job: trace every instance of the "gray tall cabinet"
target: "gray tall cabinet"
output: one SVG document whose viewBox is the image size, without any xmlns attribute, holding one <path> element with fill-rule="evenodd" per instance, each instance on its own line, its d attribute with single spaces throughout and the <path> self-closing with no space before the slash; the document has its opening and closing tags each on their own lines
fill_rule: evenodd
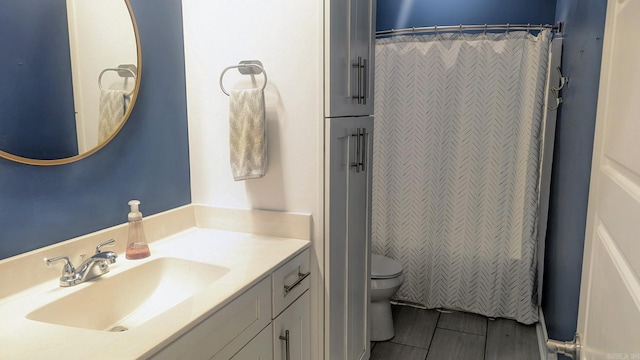
<svg viewBox="0 0 640 360">
<path fill-rule="evenodd" d="M 375 0 L 325 0 L 325 155 L 325 202 L 325 359 L 338 360 L 366 360 L 370 356 L 369 311 L 370 293 L 371 196 L 373 133 L 373 115 L 375 12 Z"/>
</svg>

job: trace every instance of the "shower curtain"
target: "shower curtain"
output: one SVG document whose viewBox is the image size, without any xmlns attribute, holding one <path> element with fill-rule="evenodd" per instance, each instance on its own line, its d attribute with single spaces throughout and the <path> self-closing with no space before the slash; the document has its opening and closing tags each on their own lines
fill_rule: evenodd
<svg viewBox="0 0 640 360">
<path fill-rule="evenodd" d="M 402 263 L 406 279 L 395 298 L 429 307 L 462 310 L 494 317 L 511 318 L 526 324 L 537 322 L 536 239 L 542 128 L 550 38 L 550 32 L 546 30 L 534 35 L 524 32 L 465 34 L 458 33 L 394 37 L 377 40 L 376 46 L 372 237 L 373 251 L 398 260 Z"/>
</svg>

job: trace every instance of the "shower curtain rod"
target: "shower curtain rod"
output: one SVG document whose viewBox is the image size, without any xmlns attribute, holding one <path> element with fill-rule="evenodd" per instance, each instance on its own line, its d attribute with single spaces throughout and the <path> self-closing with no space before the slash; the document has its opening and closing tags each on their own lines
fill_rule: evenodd
<svg viewBox="0 0 640 360">
<path fill-rule="evenodd" d="M 562 32 L 562 24 L 561 22 L 556 25 L 542 25 L 520 24 L 486 25 L 462 25 L 444 26 L 422 27 L 417 27 L 379 31 L 376 32 L 376 37 L 394 35 L 402 35 L 418 33 L 443 32 L 470 31 L 490 31 L 503 30 L 507 31 L 512 30 L 516 30 L 537 31 L 546 29 L 550 29 L 557 33 Z"/>
</svg>

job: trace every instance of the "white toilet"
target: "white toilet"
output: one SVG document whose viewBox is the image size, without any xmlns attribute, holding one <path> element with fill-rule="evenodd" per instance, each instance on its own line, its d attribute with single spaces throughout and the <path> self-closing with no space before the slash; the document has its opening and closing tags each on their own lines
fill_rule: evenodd
<svg viewBox="0 0 640 360">
<path fill-rule="evenodd" d="M 393 321 L 390 303 L 390 299 L 399 289 L 405 278 L 403 273 L 401 263 L 388 257 L 372 254 L 371 265 L 371 296 L 370 319 L 371 341 L 385 341 L 391 339 L 394 335 L 394 330 Z"/>
</svg>

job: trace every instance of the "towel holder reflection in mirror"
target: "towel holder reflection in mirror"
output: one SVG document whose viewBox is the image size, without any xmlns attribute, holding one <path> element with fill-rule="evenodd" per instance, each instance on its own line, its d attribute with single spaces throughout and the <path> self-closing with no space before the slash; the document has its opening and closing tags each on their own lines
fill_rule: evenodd
<svg viewBox="0 0 640 360">
<path fill-rule="evenodd" d="M 126 64 L 124 65 L 120 65 L 116 68 L 107 68 L 101 71 L 98 78 L 98 85 L 100 90 L 103 90 L 102 82 L 102 78 L 105 73 L 111 71 L 115 72 L 121 77 L 126 79 L 128 78 L 132 78 L 136 81 L 136 77 L 137 67 L 132 64 Z M 126 95 L 130 95 L 134 92 L 132 91 Z"/>
<path fill-rule="evenodd" d="M 244 75 L 254 75 L 262 73 L 264 76 L 264 83 L 262 87 L 262 91 L 266 88 L 267 82 L 267 75 L 260 60 L 245 60 L 244 61 L 240 61 L 238 65 L 229 66 L 223 70 L 220 76 L 220 86 L 222 91 L 225 95 L 230 96 L 230 95 L 225 89 L 223 85 L 223 79 L 226 72 L 231 69 L 237 68 L 240 73 Z"/>
</svg>

